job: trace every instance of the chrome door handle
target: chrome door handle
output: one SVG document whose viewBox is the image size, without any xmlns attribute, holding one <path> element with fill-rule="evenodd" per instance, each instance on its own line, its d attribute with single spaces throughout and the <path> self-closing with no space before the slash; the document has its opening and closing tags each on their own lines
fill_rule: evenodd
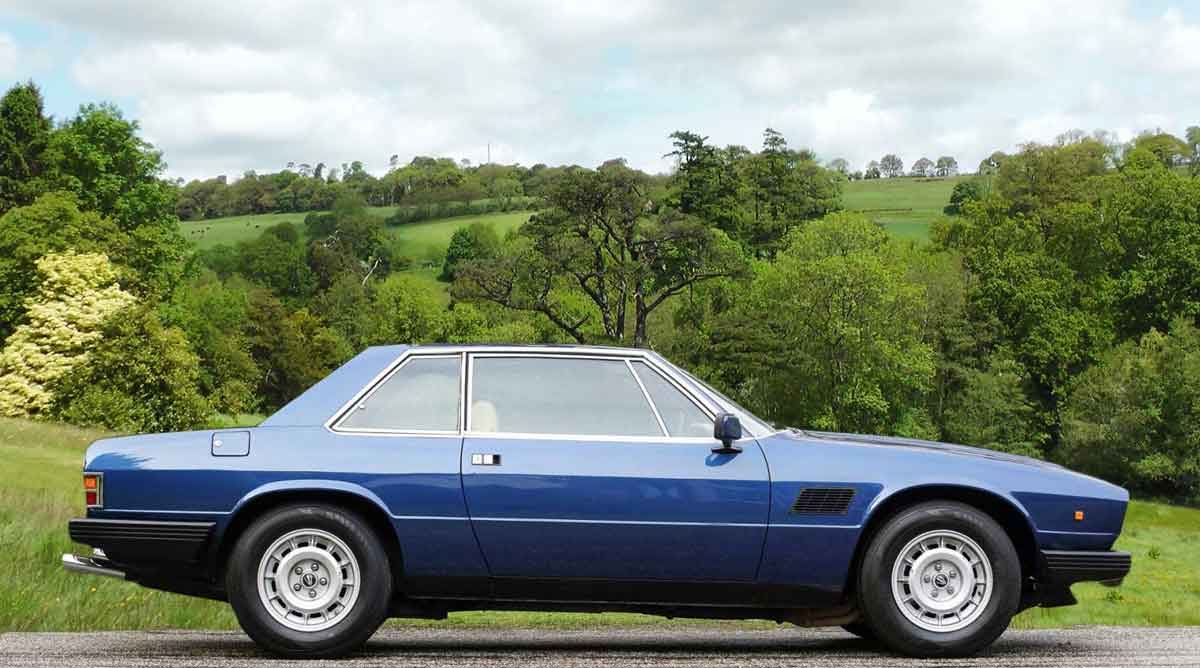
<svg viewBox="0 0 1200 668">
<path fill-rule="evenodd" d="M 501 463 L 501 457 L 499 454 L 487 453 L 473 453 L 471 456 L 471 464 L 481 466 L 499 466 Z"/>
</svg>

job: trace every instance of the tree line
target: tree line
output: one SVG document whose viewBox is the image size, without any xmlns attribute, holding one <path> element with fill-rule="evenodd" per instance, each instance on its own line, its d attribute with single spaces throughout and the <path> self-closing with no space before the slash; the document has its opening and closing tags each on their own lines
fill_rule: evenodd
<svg viewBox="0 0 1200 668">
<path fill-rule="evenodd" d="M 1188 172 L 1191 162 L 1150 134 L 1119 150 L 1094 135 L 1069 135 L 1050 145 L 1027 144 L 994 159 L 994 168 L 959 183 L 928 244 L 899 241 L 868 219 L 842 210 L 843 175 L 768 128 L 759 147 L 718 146 L 694 131 L 673 132 L 665 149 L 677 166 L 669 176 L 650 176 L 615 158 L 596 167 L 546 168 L 529 221 L 504 237 L 482 223 L 455 232 L 438 283 L 413 270 L 363 192 L 340 190 L 324 211 L 310 213 L 301 225 L 280 224 L 239 245 L 200 252 L 178 235 L 175 185 L 163 180 L 161 157 L 113 106 L 85 106 L 72 118 L 53 124 L 42 111 L 40 94 L 32 84 L 14 87 L 0 101 L 0 203 L 0 413 L 134 431 L 191 428 L 212 422 L 214 414 L 269 413 L 368 345 L 402 342 L 605 343 L 654 347 L 778 425 L 948 440 L 1057 461 L 1129 486 L 1138 494 L 1196 501 L 1200 489 L 1200 180 Z"/>
</svg>

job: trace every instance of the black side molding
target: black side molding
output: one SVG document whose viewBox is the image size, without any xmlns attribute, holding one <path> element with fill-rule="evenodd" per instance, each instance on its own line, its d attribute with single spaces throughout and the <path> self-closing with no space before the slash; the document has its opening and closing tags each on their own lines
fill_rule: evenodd
<svg viewBox="0 0 1200 668">
<path fill-rule="evenodd" d="M 96 519 L 71 519 L 68 526 L 70 538 L 76 542 L 86 544 L 101 550 L 113 561 L 119 563 L 156 563 L 160 562 L 193 563 L 200 561 L 209 542 L 215 523 L 211 522 L 182 522 Z"/>
<path fill-rule="evenodd" d="M 1100 551 L 1047 551 L 1042 552 L 1043 571 L 1041 576 L 1046 582 L 1058 585 L 1068 585 L 1083 581 L 1096 581 L 1106 584 L 1118 584 L 1131 570 L 1131 554 L 1124 552 Z"/>
</svg>

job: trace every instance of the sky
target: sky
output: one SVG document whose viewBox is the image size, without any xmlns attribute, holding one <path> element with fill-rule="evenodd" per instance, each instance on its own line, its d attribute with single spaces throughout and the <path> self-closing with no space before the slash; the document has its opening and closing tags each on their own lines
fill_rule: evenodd
<svg viewBox="0 0 1200 668">
<path fill-rule="evenodd" d="M 484 162 L 489 150 L 493 162 L 597 165 L 616 156 L 650 172 L 669 171 L 670 132 L 690 129 L 718 143 L 759 147 L 765 126 L 781 131 L 793 147 L 809 147 L 824 161 L 841 157 L 857 169 L 891 151 L 910 164 L 920 157 L 954 156 L 968 170 L 995 149 L 1010 151 L 1023 141 L 1047 141 L 1072 128 L 1109 130 L 1128 140 L 1141 130 L 1161 128 L 1179 135 L 1200 121 L 1200 1 L 1117 1 L 889 2 L 679 1 L 494 0 L 490 2 L 361 0 L 351 2 L 176 0 L 166 2 L 34 0 L 0 0 L 0 84 L 34 79 L 56 119 L 70 118 L 82 103 L 111 101 L 140 123 L 144 136 L 164 152 L 169 175 L 186 179 L 280 170 L 290 161 L 335 165 L 359 159 L 374 173 L 385 173 L 390 156 L 433 155 Z"/>
</svg>

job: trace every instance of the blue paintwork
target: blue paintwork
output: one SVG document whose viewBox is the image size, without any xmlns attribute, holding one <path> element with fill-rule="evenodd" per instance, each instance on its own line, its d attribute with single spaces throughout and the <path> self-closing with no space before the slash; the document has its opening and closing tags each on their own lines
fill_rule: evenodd
<svg viewBox="0 0 1200 668">
<path fill-rule="evenodd" d="M 334 432 L 323 425 L 408 348 L 395 346 L 366 350 L 256 428 L 134 436 L 97 441 L 86 451 L 85 470 L 105 473 L 105 509 L 88 511 L 90 517 L 214 521 L 218 543 L 241 509 L 266 495 L 328 490 L 357 495 L 387 514 L 401 545 L 406 578 L 528 577 L 733 582 L 797 586 L 837 595 L 846 587 L 851 562 L 873 513 L 893 495 L 929 486 L 951 486 L 985 492 L 1009 504 L 1023 516 L 1041 549 L 1108 550 L 1121 530 L 1128 494 L 1119 487 L 1039 461 L 982 450 L 910 440 L 787 431 L 740 440 L 742 454 L 714 455 L 711 442 L 528 438 L 445 435 L 358 435 Z M 791 506 L 801 488 L 815 486 L 853 487 L 857 492 L 846 515 L 810 516 L 792 514 Z M 212 447 L 215 435 L 234 435 L 235 456 L 222 456 Z M 473 453 L 501 454 L 502 467 L 471 466 Z M 1076 509 L 1086 512 L 1083 523 L 1072 519 Z"/>
</svg>

